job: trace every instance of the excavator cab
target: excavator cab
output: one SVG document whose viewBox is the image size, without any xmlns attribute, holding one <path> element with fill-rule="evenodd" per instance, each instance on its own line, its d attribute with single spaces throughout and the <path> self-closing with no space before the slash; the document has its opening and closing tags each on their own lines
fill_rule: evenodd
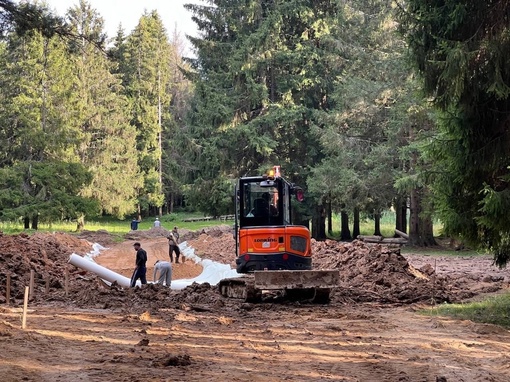
<svg viewBox="0 0 510 382">
<path fill-rule="evenodd" d="M 248 273 L 260 270 L 307 270 L 311 269 L 310 233 L 306 227 L 291 224 L 291 202 L 294 196 L 298 201 L 303 201 L 303 194 L 301 189 L 280 176 L 279 166 L 275 166 L 270 173 L 262 176 L 240 178 L 236 187 L 236 216 L 235 225 L 236 247 L 236 264 L 238 273 Z"/>
</svg>

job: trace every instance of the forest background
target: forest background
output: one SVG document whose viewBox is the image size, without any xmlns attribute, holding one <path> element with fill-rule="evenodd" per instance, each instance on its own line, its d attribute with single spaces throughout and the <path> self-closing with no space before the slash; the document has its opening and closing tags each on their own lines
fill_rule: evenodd
<svg viewBox="0 0 510 382">
<path fill-rule="evenodd" d="M 105 37 L 101 15 L 83 0 L 70 7 L 65 15 L 54 15 L 41 3 L 0 1 L 2 37 L 0 48 L 0 143 L 0 220 L 23 221 L 25 227 L 37 228 L 39 223 L 73 219 L 81 230 L 87 220 L 103 214 L 118 218 L 160 216 L 180 209 L 214 216 L 233 213 L 233 187 L 238 176 L 262 174 L 274 165 L 280 165 L 284 176 L 304 188 L 308 198 L 294 210 L 295 222 L 309 226 L 315 239 L 323 239 L 332 229 L 332 214 L 341 214 L 341 239 L 348 240 L 358 235 L 360 218 L 373 218 L 375 235 L 380 233 L 380 216 L 391 208 L 396 214 L 395 228 L 409 233 L 412 245 L 434 245 L 433 221 L 440 218 L 445 233 L 479 249 L 493 253 L 499 265 L 506 262 L 510 252 L 508 143 L 510 82 L 508 10 L 505 1 L 345 0 L 210 0 L 186 6 L 197 25 L 198 37 L 188 38 L 193 48 L 193 57 L 183 57 L 185 43 L 177 32 L 169 35 L 156 11 L 146 11 L 128 35 L 121 28 L 111 41 Z"/>
</svg>

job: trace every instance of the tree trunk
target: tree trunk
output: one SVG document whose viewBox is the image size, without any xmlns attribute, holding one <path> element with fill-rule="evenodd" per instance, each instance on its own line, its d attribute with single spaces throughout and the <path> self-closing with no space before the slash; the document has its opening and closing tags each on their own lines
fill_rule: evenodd
<svg viewBox="0 0 510 382">
<path fill-rule="evenodd" d="M 24 219 L 24 229 L 30 229 L 30 218 L 27 216 L 25 216 Z"/>
<path fill-rule="evenodd" d="M 380 224 L 381 214 L 379 213 L 375 213 L 374 216 L 374 235 L 378 236 L 382 236 L 380 229 Z"/>
<path fill-rule="evenodd" d="M 38 228 L 38 222 L 39 214 L 35 214 L 32 218 L 32 228 L 33 230 L 37 230 Z"/>
<path fill-rule="evenodd" d="M 437 244 L 434 237 L 433 230 L 433 222 L 431 217 L 427 215 L 421 219 L 422 235 L 424 242 L 424 246 L 436 246 Z"/>
<path fill-rule="evenodd" d="M 396 230 L 398 230 L 402 232 L 407 233 L 407 204 L 406 199 L 407 198 L 400 196 L 396 198 L 395 203 L 395 209 L 396 219 L 395 226 Z"/>
<path fill-rule="evenodd" d="M 348 241 L 352 240 L 351 231 L 350 233 L 349 224 L 349 218 L 347 212 L 343 211 L 341 211 L 341 238 L 340 236 L 341 241 Z"/>
<path fill-rule="evenodd" d="M 312 222 L 312 237 L 317 240 L 324 240 L 327 238 L 325 228 L 326 227 L 325 220 L 326 214 L 325 209 L 322 205 L 318 205 L 316 209 L 316 213 L 314 215 Z"/>
<path fill-rule="evenodd" d="M 414 245 L 421 246 L 420 228 L 419 215 L 421 212 L 421 206 L 420 202 L 421 198 L 420 194 L 420 190 L 415 188 L 411 191 L 410 198 L 410 211 L 409 234 L 409 244 Z"/>
<path fill-rule="evenodd" d="M 424 247 L 437 245 L 433 235 L 433 225 L 431 217 L 427 214 L 424 214 L 422 206 L 424 190 L 423 188 L 416 188 L 411 191 L 410 200 L 410 214 L 409 237 L 409 244 L 415 246 Z"/>
<path fill-rule="evenodd" d="M 332 217 L 332 211 L 331 200 L 329 200 L 327 206 L 327 214 L 328 226 L 328 230 L 327 232 L 331 234 L 333 230 Z"/>
<path fill-rule="evenodd" d="M 353 213 L 353 238 L 355 239 L 361 234 L 360 229 L 360 211 L 358 207 L 355 207 Z"/>
<path fill-rule="evenodd" d="M 401 230 L 402 232 L 406 233 L 408 232 L 407 219 L 407 200 L 405 200 L 401 207 L 401 217 L 402 215 Z"/>
<path fill-rule="evenodd" d="M 85 218 L 82 214 L 77 220 L 77 232 L 82 232 L 84 230 Z"/>
</svg>

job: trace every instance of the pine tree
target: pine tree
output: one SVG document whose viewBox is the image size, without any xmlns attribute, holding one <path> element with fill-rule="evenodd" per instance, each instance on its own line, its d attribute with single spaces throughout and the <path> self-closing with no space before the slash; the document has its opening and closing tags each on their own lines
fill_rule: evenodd
<svg viewBox="0 0 510 382">
<path fill-rule="evenodd" d="M 66 47 L 62 40 L 57 38 L 45 38 L 38 32 L 33 32 L 22 37 L 11 35 L 2 60 L 2 77 L 3 101 L 1 106 L 3 118 L 1 130 L 8 144 L 3 153 L 2 164 L 11 164 L 17 160 L 44 160 L 50 158 L 58 158 L 62 160 L 77 160 L 75 149 L 79 143 L 79 132 L 74 126 L 72 109 L 68 106 L 74 100 L 72 64 L 67 54 Z"/>
<path fill-rule="evenodd" d="M 203 37 L 191 39 L 198 57 L 192 63 L 197 72 L 193 78 L 196 90 L 192 106 L 190 153 L 195 154 L 196 171 L 195 178 L 200 182 L 223 184 L 227 179 L 250 173 L 259 173 L 275 164 L 281 164 L 284 172 L 296 182 L 304 185 L 309 171 L 321 158 L 321 147 L 316 134 L 323 126 L 325 117 L 332 107 L 330 98 L 337 76 L 331 63 L 336 54 L 334 36 L 337 31 L 337 7 L 334 1 L 212 1 L 213 6 L 189 5 Z M 302 210 L 297 213 L 298 220 L 306 221 L 313 213 Z M 207 189 L 199 185 L 195 183 L 195 189 Z"/>
<path fill-rule="evenodd" d="M 172 52 L 170 64 L 171 80 L 169 84 L 169 91 L 171 95 L 170 112 L 170 120 L 163 133 L 163 181 L 167 212 L 173 212 L 174 206 L 183 205 L 183 198 L 184 186 L 190 174 L 192 166 L 187 160 L 186 155 L 183 155 L 185 144 L 188 138 L 188 131 L 185 119 L 193 92 L 192 83 L 185 76 L 184 72 L 190 68 L 183 58 L 185 48 L 185 44 L 181 36 L 177 30 L 174 30 L 171 39 L 171 46 Z"/>
<path fill-rule="evenodd" d="M 428 180 L 434 193 L 437 210 L 445 228 L 445 233 L 457 237 L 478 248 L 494 253 L 497 264 L 504 265 L 510 258 L 510 219 L 508 212 L 510 205 L 510 172 L 508 167 L 509 147 L 508 120 L 510 92 L 510 46 L 507 1 L 437 1 L 409 0 L 400 12 L 403 30 L 411 48 L 415 64 L 421 76 L 424 89 L 441 114 L 437 124 L 439 131 L 426 152 L 434 162 Z"/>
<path fill-rule="evenodd" d="M 159 208 L 159 214 L 164 201 L 163 188 L 162 135 L 163 130 L 168 124 L 170 118 L 169 113 L 170 98 L 169 85 L 171 80 L 170 73 L 170 62 L 172 51 L 165 29 L 159 16 L 156 11 L 143 14 L 135 30 L 127 37 L 124 48 L 124 55 L 120 69 L 123 70 L 125 90 L 131 106 L 131 123 L 136 127 L 137 137 L 138 163 L 143 175 L 143 189 L 139 189 L 139 203 L 145 208 L 152 206 Z"/>
<path fill-rule="evenodd" d="M 82 190 L 82 195 L 99 201 L 103 212 L 122 218 L 135 210 L 137 199 L 136 190 L 141 187 L 141 178 L 139 174 L 136 153 L 136 133 L 134 127 L 129 124 L 127 99 L 122 94 L 121 78 L 111 73 L 114 67 L 107 58 L 100 44 L 103 40 L 103 20 L 95 10 L 84 0 L 80 0 L 79 4 L 68 11 L 67 16 L 73 31 L 84 37 L 79 41 L 71 41 L 71 47 L 76 77 L 76 91 L 79 96 L 75 104 L 82 140 L 78 152 L 81 160 L 90 170 L 93 177 L 91 183 Z"/>
<path fill-rule="evenodd" d="M 2 173 L 5 177 L 1 185 L 1 200 L 0 207 L 4 216 L 8 218 L 22 217 L 27 224 L 32 220 L 32 228 L 37 229 L 38 220 L 52 221 L 56 219 L 75 218 L 96 212 L 94 201 L 80 195 L 78 191 L 90 183 L 90 175 L 85 167 L 79 162 L 78 149 L 81 142 L 81 133 L 77 127 L 73 104 L 77 100 L 74 92 L 75 78 L 71 61 L 63 39 L 45 37 L 35 30 L 22 36 L 11 34 L 0 58 L 2 88 L 0 112 L 0 138 L 6 143 L 1 158 Z"/>
</svg>

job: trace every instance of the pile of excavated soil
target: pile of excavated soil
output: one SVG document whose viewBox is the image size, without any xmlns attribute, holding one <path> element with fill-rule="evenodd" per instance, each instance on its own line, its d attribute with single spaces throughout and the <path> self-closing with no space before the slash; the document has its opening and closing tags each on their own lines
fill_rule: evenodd
<svg viewBox="0 0 510 382">
<path fill-rule="evenodd" d="M 64 233 L 37 233 L 30 235 L 23 233 L 16 235 L 5 235 L 0 233 L 0 244 L 3 252 L 0 258 L 0 303 L 6 302 L 6 286 L 7 274 L 11 279 L 11 296 L 15 299 L 23 299 L 24 287 L 29 285 L 31 271 L 34 270 L 34 281 L 36 288 L 46 290 L 46 280 L 48 280 L 50 288 L 59 290 L 64 287 L 64 277 L 67 260 L 72 252 L 83 255 L 90 252 L 92 248 L 89 242 Z M 80 272 L 72 269 L 72 276 L 77 277 Z"/>
<path fill-rule="evenodd" d="M 68 304 L 81 307 L 109 308 L 136 311 L 165 308 L 202 309 L 246 309 L 246 304 L 225 299 L 218 294 L 217 288 L 208 284 L 190 286 L 181 291 L 172 291 L 163 286 L 150 284 L 141 288 L 125 289 L 117 285 L 107 286 L 94 275 L 68 264 L 69 255 L 73 252 L 82 255 L 90 252 L 92 243 L 97 242 L 105 246 L 114 241 L 106 231 L 87 231 L 77 236 L 63 233 L 45 233 L 10 235 L 0 235 L 0 243 L 4 252 L 0 260 L 0 303 L 6 303 L 6 274 L 11 276 L 11 304 L 22 304 L 24 287 L 29 285 L 30 271 L 34 269 L 35 279 L 34 303 Z M 498 291 L 508 287 L 509 272 L 494 276 L 484 275 L 488 268 L 482 268 L 478 274 L 462 272 L 437 272 L 430 262 L 422 261 L 419 269 L 413 267 L 401 253 L 399 248 L 356 241 L 349 243 L 331 241 L 318 242 L 312 240 L 314 269 L 339 269 L 341 281 L 332 294 L 332 303 L 346 304 L 360 302 L 403 303 L 460 301 L 478 294 Z M 181 242 L 186 241 L 194 248 L 198 256 L 235 266 L 235 244 L 231 227 L 221 226 L 194 232 L 181 230 Z M 126 235 L 125 240 L 149 240 L 168 236 L 168 230 L 161 228 L 153 228 L 146 231 L 132 231 Z M 70 273 L 67 294 L 65 288 L 65 269 Z M 46 293 L 46 281 L 49 280 L 49 292 Z M 485 259 L 472 261 L 489 261 Z"/>
<path fill-rule="evenodd" d="M 226 232 L 232 232 L 232 228 L 226 225 L 221 225 L 194 231 L 183 229 L 179 229 L 179 242 L 190 241 L 199 238 L 202 234 L 213 239 L 223 236 Z M 125 240 L 134 240 L 141 241 L 145 239 L 149 239 L 161 237 L 168 237 L 171 231 L 163 227 L 153 227 L 148 230 L 141 230 L 131 231 L 125 235 Z"/>
<path fill-rule="evenodd" d="M 332 301 L 341 303 L 358 302 L 403 303 L 424 302 L 436 303 L 447 302 L 458 302 L 479 294 L 495 292 L 508 287 L 510 280 L 510 270 L 501 271 L 491 264 L 491 259 L 486 256 L 469 259 L 471 269 L 461 269 L 457 272 L 436 272 L 432 259 L 425 256 L 410 256 L 409 260 L 401 254 L 400 247 L 366 243 L 361 241 L 347 242 L 339 242 L 331 240 L 319 241 L 312 239 L 313 269 L 339 269 L 340 279 L 339 286 L 332 291 Z M 230 265 L 235 269 L 235 244 L 232 228 L 226 227 L 215 231 L 214 237 L 205 232 L 187 241 L 199 256 Z M 464 260 L 459 258 L 460 266 Z M 416 268 L 409 261 L 416 263 Z"/>
<path fill-rule="evenodd" d="M 408 303 L 427 300 L 442 301 L 449 301 L 451 297 L 444 278 L 431 277 L 410 265 L 404 256 L 402 256 L 398 247 L 370 244 L 360 241 L 355 241 L 351 243 L 340 243 L 330 240 L 323 242 L 314 242 L 314 267 L 321 269 L 340 269 L 340 287 L 334 290 L 333 298 L 343 301 L 375 301 L 396 303 L 403 302 Z"/>
</svg>

